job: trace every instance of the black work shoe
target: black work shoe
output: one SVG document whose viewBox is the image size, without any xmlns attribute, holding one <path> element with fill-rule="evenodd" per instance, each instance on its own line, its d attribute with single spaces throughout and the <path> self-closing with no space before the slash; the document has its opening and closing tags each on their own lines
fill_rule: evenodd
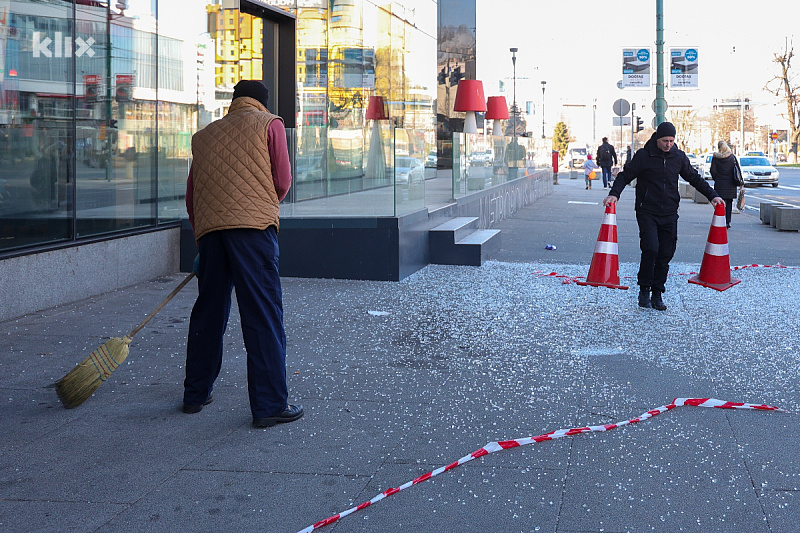
<svg viewBox="0 0 800 533">
<path fill-rule="evenodd" d="M 202 405 L 187 404 L 183 403 L 182 412 L 188 414 L 192 414 L 199 413 L 203 407 L 213 402 L 213 395 L 210 395 L 206 401 Z"/>
<path fill-rule="evenodd" d="M 259 418 L 253 418 L 253 427 L 260 428 L 271 427 L 281 423 L 287 423 L 295 421 L 301 418 L 304 414 L 303 407 L 300 405 L 288 405 L 286 409 L 277 415 L 269 417 Z"/>
<path fill-rule="evenodd" d="M 667 307 L 664 303 L 661 296 L 661 292 L 657 291 L 652 292 L 651 302 L 652 308 L 657 310 L 662 311 L 667 309 Z"/>
<path fill-rule="evenodd" d="M 649 287 L 642 287 L 639 292 L 638 301 L 638 305 L 643 308 L 651 308 L 652 306 L 650 296 L 650 291 Z"/>
</svg>

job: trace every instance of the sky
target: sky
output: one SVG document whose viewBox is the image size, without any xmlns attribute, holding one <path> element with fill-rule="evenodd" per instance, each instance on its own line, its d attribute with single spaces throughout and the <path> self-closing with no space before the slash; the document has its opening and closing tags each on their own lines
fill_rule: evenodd
<svg viewBox="0 0 800 533">
<path fill-rule="evenodd" d="M 545 0 L 477 0 L 477 78 L 483 80 L 486 96 L 499 94 L 498 80 L 514 78 L 509 47 L 518 47 L 516 67 L 517 101 L 531 100 L 539 106 L 542 100 L 541 81 L 545 81 L 545 120 L 549 132 L 558 120 L 563 104 L 586 103 L 588 111 L 596 100 L 597 136 L 611 126 L 613 101 L 622 98 L 647 109 L 642 113 L 645 125 L 649 125 L 654 115 L 650 105 L 655 97 L 655 73 L 653 69 L 651 89 L 617 89 L 617 82 L 622 79 L 622 48 L 651 47 L 655 70 L 656 0 L 567 0 L 560 2 Z M 794 38 L 796 83 L 800 83 L 800 0 L 727 1 L 691 0 L 663 0 L 665 80 L 669 79 L 669 47 L 697 47 L 699 88 L 694 90 L 664 90 L 668 104 L 689 105 L 706 112 L 715 98 L 750 97 L 760 124 L 775 124 L 784 130 L 789 124 L 776 115 L 785 112 L 785 105 L 776 106 L 777 98 L 761 89 L 779 70 L 772 57 L 784 48 L 786 38 Z"/>
</svg>

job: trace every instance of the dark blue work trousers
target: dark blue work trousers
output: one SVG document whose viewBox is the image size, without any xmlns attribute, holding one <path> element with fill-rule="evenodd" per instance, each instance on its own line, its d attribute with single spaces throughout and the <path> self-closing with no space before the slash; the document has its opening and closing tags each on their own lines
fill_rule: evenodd
<svg viewBox="0 0 800 533">
<path fill-rule="evenodd" d="M 669 263 L 673 257 L 676 250 L 677 240 L 677 230 L 678 214 L 660 216 L 636 211 L 639 231 L 641 255 L 640 268 L 638 274 L 638 286 L 643 287 L 649 287 L 654 291 L 665 292 L 665 285 L 669 269 Z"/>
<path fill-rule="evenodd" d="M 288 398 L 285 361 L 286 344 L 283 320 L 282 295 L 278 266 L 279 252 L 276 228 L 271 227 L 265 230 L 247 229 L 218 230 L 208 233 L 199 239 L 199 293 L 191 314 L 188 336 L 184 404 L 197 405 L 204 403 L 210 395 L 222 364 L 223 340 L 230 312 L 232 291 L 235 287 L 247 357 L 248 391 L 253 418 L 262 418 L 276 415 L 286 408 Z"/>
</svg>

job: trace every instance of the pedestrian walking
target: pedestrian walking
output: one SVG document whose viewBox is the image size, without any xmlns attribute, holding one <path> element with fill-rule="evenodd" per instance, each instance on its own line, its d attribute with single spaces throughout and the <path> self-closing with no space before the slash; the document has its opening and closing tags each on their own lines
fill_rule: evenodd
<svg viewBox="0 0 800 533">
<path fill-rule="evenodd" d="M 591 154 L 587 154 L 586 160 L 584 164 L 584 169 L 586 188 L 588 190 L 592 188 L 591 183 L 592 179 L 590 175 L 594 172 L 599 168 L 597 164 L 592 160 Z"/>
<path fill-rule="evenodd" d="M 737 196 L 738 188 L 744 185 L 737 180 L 736 171 L 737 168 L 741 177 L 741 169 L 737 160 L 727 143 L 722 140 L 718 142 L 718 151 L 713 153 L 712 159 L 709 171 L 714 182 L 714 189 L 719 196 L 724 200 L 726 211 L 726 224 L 727 228 L 731 228 L 731 220 L 733 201 Z"/>
<path fill-rule="evenodd" d="M 616 152 L 613 146 L 608 141 L 608 137 L 602 137 L 602 144 L 598 147 L 597 152 L 596 162 L 602 170 L 603 188 L 606 189 L 609 187 L 609 183 L 613 181 L 612 174 L 612 166 L 618 165 L 618 160 Z"/>
<path fill-rule="evenodd" d="M 183 413 L 197 413 L 212 400 L 212 389 L 222 365 L 223 339 L 230 311 L 232 290 L 236 292 L 247 359 L 248 392 L 254 427 L 267 427 L 296 420 L 303 416 L 303 406 L 287 404 L 288 395 L 285 362 L 286 347 L 281 288 L 278 268 L 279 254 L 277 234 L 279 223 L 279 202 L 287 195 L 292 178 L 283 119 L 267 111 L 268 90 L 260 81 L 242 80 L 234 86 L 233 98 L 227 115 L 196 133 L 192 139 L 193 162 L 187 186 L 186 205 L 200 253 L 196 262 L 199 292 L 191 314 L 187 346 L 186 377 L 184 383 Z"/>
<path fill-rule="evenodd" d="M 632 152 L 631 145 L 628 145 L 627 148 L 626 153 L 626 157 L 624 162 L 623 165 L 628 163 L 632 158 Z"/>
<path fill-rule="evenodd" d="M 723 201 L 691 165 L 686 154 L 675 145 L 676 129 L 672 123 L 662 122 L 642 149 L 638 151 L 617 176 L 608 196 L 603 200 L 603 206 L 617 202 L 625 186 L 637 179 L 635 191 L 635 209 L 639 229 L 641 256 L 638 278 L 639 291 L 638 302 L 640 307 L 667 310 L 662 298 L 669 269 L 669 264 L 676 250 L 678 211 L 680 196 L 678 190 L 678 178 L 683 177 L 715 206 Z"/>
</svg>

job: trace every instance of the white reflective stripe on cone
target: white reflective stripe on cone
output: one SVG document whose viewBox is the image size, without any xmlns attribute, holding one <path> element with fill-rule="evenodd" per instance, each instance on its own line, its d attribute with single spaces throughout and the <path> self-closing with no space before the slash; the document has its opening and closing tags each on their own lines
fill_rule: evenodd
<svg viewBox="0 0 800 533">
<path fill-rule="evenodd" d="M 616 225 L 616 215 L 612 213 L 605 213 L 604 216 L 602 223 L 604 225 Z"/>
<path fill-rule="evenodd" d="M 726 227 L 727 225 L 725 216 L 714 215 L 712 219 L 712 224 L 710 224 L 714 227 Z"/>
<path fill-rule="evenodd" d="M 705 252 L 706 254 L 714 256 L 725 256 L 729 255 L 728 243 L 722 244 L 715 244 L 708 242 L 706 243 Z"/>
<path fill-rule="evenodd" d="M 597 241 L 594 253 L 611 254 L 618 255 L 618 243 L 615 243 L 603 241 Z"/>
</svg>

